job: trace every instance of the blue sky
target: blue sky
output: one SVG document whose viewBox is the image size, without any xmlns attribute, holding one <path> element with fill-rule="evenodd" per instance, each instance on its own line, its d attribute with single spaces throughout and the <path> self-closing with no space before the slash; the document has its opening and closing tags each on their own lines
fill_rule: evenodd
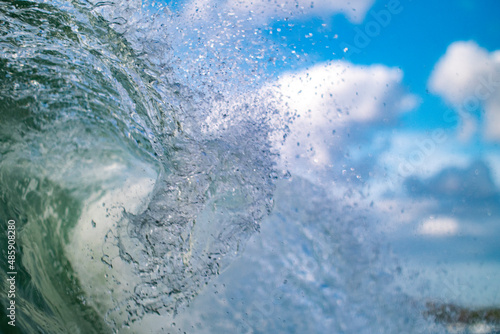
<svg viewBox="0 0 500 334">
<path fill-rule="evenodd" d="M 496 1 L 365 0 L 267 1 L 254 0 L 230 1 L 201 0 L 189 2 L 169 2 L 176 15 L 169 24 L 177 30 L 170 34 L 175 54 L 179 55 L 177 71 L 191 84 L 201 88 L 207 84 L 234 102 L 232 106 L 223 106 L 234 113 L 242 104 L 261 96 L 285 117 L 287 111 L 298 116 L 290 123 L 287 138 L 283 143 L 281 132 L 270 137 L 280 154 L 278 166 L 322 186 L 334 197 L 349 192 L 351 201 L 372 203 L 382 231 L 391 239 L 396 253 L 418 262 L 445 263 L 498 264 L 500 257 L 500 140 L 500 50 L 500 3 Z M 224 121 L 218 121 L 214 129 L 224 128 Z M 204 74 L 193 80 L 192 71 Z M 222 109 L 221 105 L 214 102 L 213 109 Z"/>
<path fill-rule="evenodd" d="M 386 10 L 388 1 L 376 1 L 365 16 L 362 22 L 351 22 L 342 14 L 336 14 L 324 20 L 316 17 L 291 21 L 297 25 L 291 31 L 283 29 L 290 21 L 273 23 L 274 27 L 282 27 L 283 32 L 288 32 L 287 37 L 289 43 L 294 45 L 308 53 L 313 62 L 318 62 L 339 59 L 347 59 L 356 64 L 370 65 L 376 63 L 401 68 L 405 72 L 404 83 L 413 92 L 422 97 L 422 105 L 414 112 L 403 116 L 401 121 L 409 124 L 414 128 L 419 127 L 425 129 L 437 126 L 450 126 L 434 110 L 448 108 L 441 99 L 427 92 L 427 82 L 434 66 L 450 44 L 456 41 L 466 41 L 473 40 L 488 51 L 498 50 L 500 46 L 500 39 L 498 35 L 500 23 L 496 18 L 500 10 L 500 5 L 494 1 L 419 1 L 401 0 L 398 7 L 402 11 L 392 15 L 387 26 L 381 27 L 379 35 L 369 38 L 369 44 L 357 52 L 342 53 L 344 43 L 355 46 L 354 42 L 358 29 L 364 32 L 367 26 L 374 20 L 374 14 Z M 304 38 L 310 31 L 315 35 L 311 38 Z M 335 34 L 339 35 L 336 39 L 332 38 Z"/>
</svg>

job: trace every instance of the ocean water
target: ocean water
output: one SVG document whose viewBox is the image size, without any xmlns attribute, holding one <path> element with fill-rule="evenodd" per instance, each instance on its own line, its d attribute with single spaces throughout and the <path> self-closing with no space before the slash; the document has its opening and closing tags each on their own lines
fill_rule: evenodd
<svg viewBox="0 0 500 334">
<path fill-rule="evenodd" d="M 0 225 L 7 232 L 9 220 L 14 220 L 16 229 L 15 285 L 16 327 L 8 325 L 9 298 L 2 292 L 0 332 L 9 333 L 440 333 L 448 330 L 425 313 L 425 300 L 405 294 L 397 283 L 402 270 L 381 235 L 372 227 L 375 217 L 368 204 L 344 192 L 337 196 L 306 173 L 292 173 L 280 161 L 280 146 L 287 137 L 295 116 L 284 108 L 280 94 L 271 87 L 261 89 L 267 73 L 245 55 L 237 56 L 223 48 L 200 56 L 194 31 L 210 33 L 210 27 L 192 25 L 181 34 L 183 22 L 166 6 L 127 1 L 121 3 L 80 1 L 0 1 Z M 277 54 L 282 52 L 262 43 L 258 30 L 252 40 L 231 36 L 213 41 L 220 43 L 239 41 L 241 48 L 248 46 Z M 8 282 L 8 263 L 4 260 L 0 272 L 1 282 Z M 7 260 L 8 238 L 0 239 L 1 255 Z M 225 21 L 221 19 L 213 24 L 223 28 Z"/>
</svg>

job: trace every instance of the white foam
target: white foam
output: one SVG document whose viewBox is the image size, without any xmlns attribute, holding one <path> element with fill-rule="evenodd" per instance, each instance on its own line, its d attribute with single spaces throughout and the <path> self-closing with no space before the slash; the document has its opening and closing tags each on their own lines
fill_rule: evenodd
<svg viewBox="0 0 500 334">
<path fill-rule="evenodd" d="M 119 305 L 128 296 L 134 292 L 133 288 L 140 282 L 140 278 L 133 275 L 134 271 L 131 264 L 121 259 L 116 237 L 121 233 L 126 233 L 126 229 L 119 229 L 121 221 L 123 226 L 124 212 L 135 214 L 142 212 L 147 205 L 157 177 L 157 173 L 152 167 L 137 161 L 133 167 L 123 168 L 112 167 L 123 174 L 118 177 L 118 185 L 104 190 L 86 201 L 80 217 L 72 232 L 70 241 L 66 248 L 66 253 L 87 297 L 85 303 L 93 307 L 103 315 Z M 116 312 L 111 311 L 107 320 L 113 320 L 120 324 L 127 319 L 120 319 L 125 312 L 121 310 Z"/>
</svg>

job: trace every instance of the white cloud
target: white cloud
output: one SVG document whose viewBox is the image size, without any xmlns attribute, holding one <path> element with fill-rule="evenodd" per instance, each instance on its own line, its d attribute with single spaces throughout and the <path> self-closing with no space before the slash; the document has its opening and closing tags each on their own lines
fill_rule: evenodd
<svg viewBox="0 0 500 334">
<path fill-rule="evenodd" d="M 474 94 L 474 91 L 479 84 L 479 76 L 484 76 L 494 66 L 487 51 L 481 48 L 475 42 L 457 42 L 450 45 L 445 54 L 436 65 L 429 81 L 429 87 L 432 91 L 441 95 L 449 102 L 456 105 L 461 105 L 466 97 Z"/>
<path fill-rule="evenodd" d="M 290 167 L 296 171 L 300 169 L 309 171 L 326 167 L 337 162 L 332 155 L 332 148 L 342 145 L 352 144 L 352 136 L 350 143 L 341 143 L 348 138 L 346 133 L 351 126 L 360 126 L 392 120 L 399 113 L 414 108 L 418 102 L 415 96 L 405 93 L 401 85 L 403 75 L 400 70 L 381 65 L 359 66 L 347 62 L 339 61 L 321 65 L 296 73 L 287 74 L 281 77 L 277 84 L 282 95 L 282 109 L 287 110 L 296 116 L 290 127 L 290 132 L 284 145 L 280 147 L 282 157 Z"/>
<path fill-rule="evenodd" d="M 445 168 L 455 167 L 464 168 L 470 164 L 472 159 L 455 140 L 451 139 L 449 134 L 442 129 L 435 129 L 434 131 L 426 132 L 400 132 L 388 134 L 384 133 L 380 134 L 382 136 L 390 136 L 390 148 L 379 156 L 379 164 L 385 168 L 394 178 L 398 177 L 402 180 L 407 177 L 412 175 L 420 177 L 430 177 L 438 173 Z"/>
<path fill-rule="evenodd" d="M 488 164 L 489 165 L 493 180 L 498 188 L 500 188 L 500 153 L 495 152 L 491 152 L 487 154 L 486 153 L 485 159 Z"/>
<path fill-rule="evenodd" d="M 487 138 L 493 139 L 499 141 L 500 139 L 500 82 L 499 82 L 496 90 L 494 94 L 491 98 L 486 101 L 485 106 L 485 134 Z M 496 70 L 497 80 L 500 81 L 500 66 Z"/>
<path fill-rule="evenodd" d="M 418 229 L 418 233 L 422 235 L 429 236 L 448 236 L 455 235 L 458 231 L 458 224 L 456 220 L 450 217 L 431 217 L 423 222 Z"/>
<path fill-rule="evenodd" d="M 233 18 L 246 20 L 250 19 L 261 24 L 271 20 L 296 17 L 295 18 L 312 16 L 327 17 L 337 13 L 343 13 L 352 23 L 358 23 L 362 22 L 367 12 L 375 0 L 297 0 L 293 1 L 245 0 L 228 0 L 221 4 L 212 0 L 198 0 L 192 2 L 186 9 L 185 13 L 192 18 L 206 19 L 215 14 L 222 14 L 235 17 Z"/>
<path fill-rule="evenodd" d="M 282 91 L 293 109 L 303 116 L 309 117 L 314 126 L 324 123 L 323 116 L 328 114 L 343 121 L 367 122 L 377 120 L 394 111 L 393 109 L 412 109 L 416 103 L 415 98 L 408 95 L 398 96 L 395 100 L 393 94 L 397 93 L 402 79 L 402 71 L 380 65 L 365 66 L 358 66 L 345 62 L 340 61 L 326 65 L 318 65 L 302 72 L 289 74 L 281 77 L 279 82 Z M 389 106 L 388 102 L 395 102 Z M 396 107 L 391 109 L 391 105 Z M 313 112 L 308 115 L 309 111 Z"/>
<path fill-rule="evenodd" d="M 432 92 L 438 94 L 454 107 L 468 125 L 464 138 L 469 137 L 472 123 L 469 119 L 472 113 L 476 112 L 481 107 L 485 113 L 483 126 L 485 137 L 494 140 L 500 140 L 500 51 L 490 52 L 471 41 L 467 42 L 461 42 L 451 44 L 444 55 L 436 65 L 429 80 L 429 87 Z"/>
</svg>

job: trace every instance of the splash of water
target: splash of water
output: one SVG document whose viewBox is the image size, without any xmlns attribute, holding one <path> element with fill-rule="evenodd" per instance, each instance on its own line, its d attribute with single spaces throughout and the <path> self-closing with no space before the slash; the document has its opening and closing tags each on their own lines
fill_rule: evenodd
<svg viewBox="0 0 500 334">
<path fill-rule="evenodd" d="M 176 313 L 180 322 L 200 313 L 209 283 L 231 277 L 243 282 L 244 278 L 233 273 L 248 260 L 255 264 L 251 277 L 258 286 L 266 287 L 265 280 L 274 274 L 272 267 L 282 265 L 291 275 L 284 306 L 275 313 L 277 319 L 246 323 L 257 331 L 280 330 L 280 317 L 297 316 L 312 304 L 316 325 L 308 322 L 281 330 L 290 331 L 295 328 L 316 332 L 331 330 L 339 332 L 382 330 L 396 332 L 418 328 L 410 314 L 420 308 L 398 307 L 404 297 L 390 295 L 384 287 L 387 256 L 372 258 L 373 240 L 364 231 L 366 215 L 362 218 L 309 183 L 276 168 L 279 144 L 286 138 L 288 124 L 296 116 L 284 107 L 279 95 L 272 88 L 260 89 L 269 74 L 257 65 L 263 57 L 281 55 L 278 46 L 266 43 L 262 28 L 243 28 L 243 20 L 223 12 L 210 29 L 199 22 L 189 25 L 167 7 L 152 3 L 147 9 L 139 1 L 109 2 L 69 1 L 1 1 L 0 54 L 0 199 L 0 216 L 16 219 L 19 231 L 18 273 L 18 323 L 23 332 L 98 333 L 148 330 L 148 319 L 171 319 Z M 231 330 L 238 316 L 213 314 L 219 330 Z M 260 246 L 243 252 L 248 240 L 256 239 L 261 225 L 265 227 Z M 256 293 L 238 286 L 248 303 L 266 294 L 265 289 Z M 242 252 L 248 259 L 229 266 Z M 231 305 L 232 309 L 245 314 L 245 307 Z M 284 241 L 272 248 L 272 238 Z M 230 24 L 237 35 L 223 30 Z M 215 42 L 222 46 L 209 51 Z M 0 278 L 5 281 L 5 272 L 1 271 Z"/>
</svg>

